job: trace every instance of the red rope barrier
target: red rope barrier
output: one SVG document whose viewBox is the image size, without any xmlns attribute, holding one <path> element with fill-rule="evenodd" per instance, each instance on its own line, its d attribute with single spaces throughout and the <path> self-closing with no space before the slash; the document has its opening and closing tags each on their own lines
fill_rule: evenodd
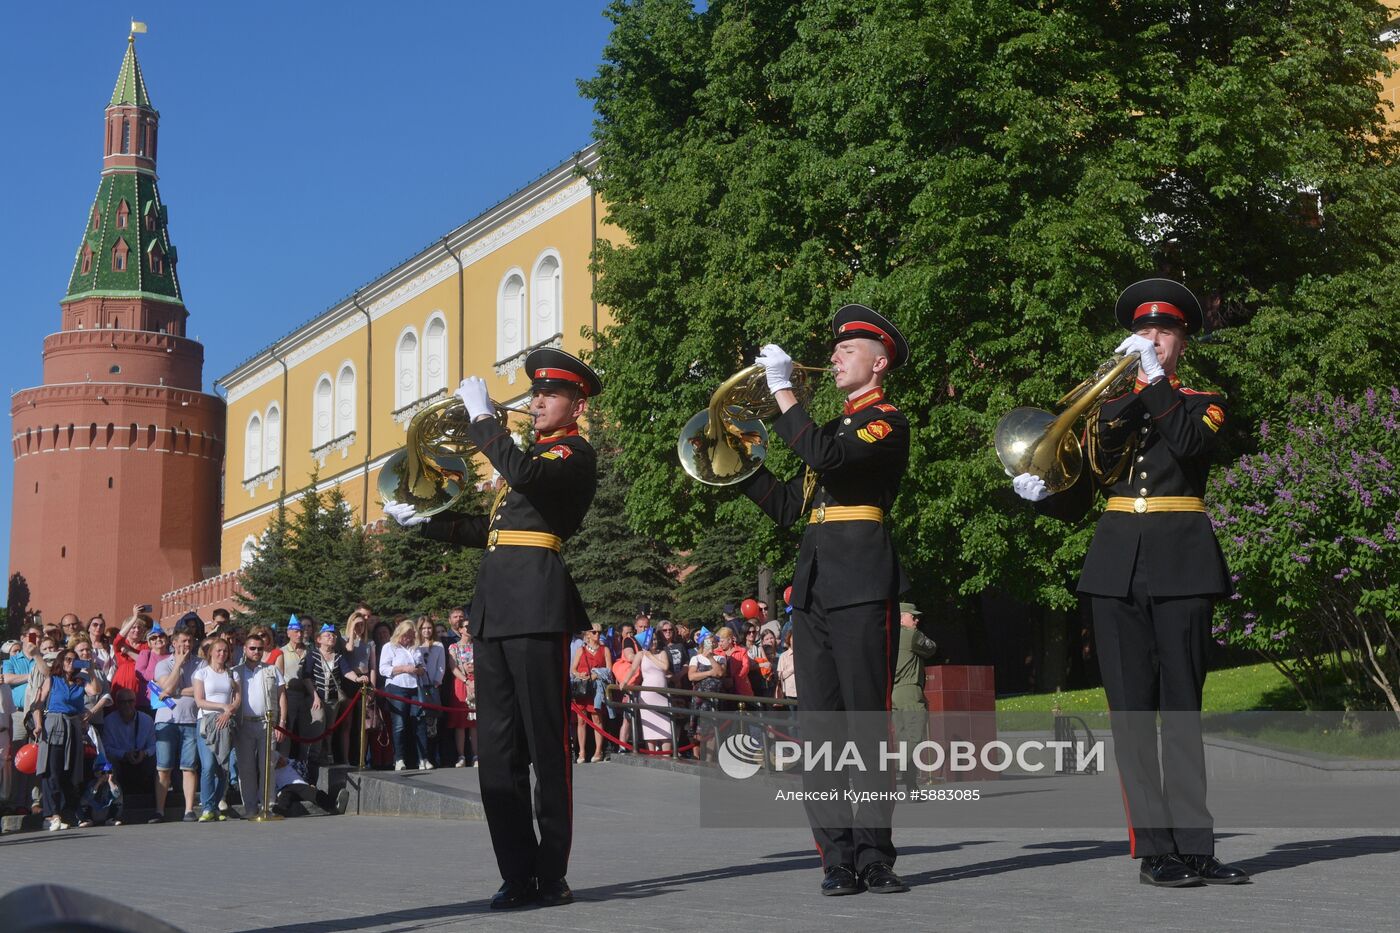
<svg viewBox="0 0 1400 933">
<path fill-rule="evenodd" d="M 454 712 L 461 711 L 464 707 L 450 707 L 434 704 L 432 704 L 402 696 L 393 694 L 374 688 L 373 692 L 379 696 L 384 698 L 392 702 L 400 702 L 419 707 L 444 712 Z"/>
<path fill-rule="evenodd" d="M 672 752 L 646 749 L 634 746 L 627 743 L 605 731 L 600 725 L 596 724 L 586 715 L 588 711 L 576 702 L 572 702 L 571 706 L 573 710 L 588 727 L 609 740 L 620 746 L 636 753 L 652 755 L 670 755 Z M 677 754 L 699 747 L 698 741 L 675 749 Z"/>
<path fill-rule="evenodd" d="M 277 725 L 273 728 L 283 736 L 301 744 L 309 744 L 323 740 L 327 735 L 331 734 L 343 724 L 355 707 L 360 697 L 360 691 L 355 691 L 350 702 L 336 721 L 317 735 L 312 737 L 304 737 L 291 732 L 287 729 Z"/>
</svg>

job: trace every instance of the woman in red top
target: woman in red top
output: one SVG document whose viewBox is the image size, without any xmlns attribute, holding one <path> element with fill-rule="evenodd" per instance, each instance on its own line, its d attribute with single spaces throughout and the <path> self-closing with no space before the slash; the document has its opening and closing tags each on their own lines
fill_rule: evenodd
<svg viewBox="0 0 1400 933">
<path fill-rule="evenodd" d="M 584 640 L 575 653 L 570 669 L 573 679 L 588 682 L 592 688 L 597 680 L 595 669 L 611 670 L 612 664 L 611 653 L 607 647 L 600 644 L 600 631 L 595 627 L 584 631 L 583 636 Z M 577 764 L 586 762 L 587 723 L 585 716 L 592 721 L 596 731 L 594 762 L 603 762 L 603 743 L 600 731 L 602 727 L 600 713 L 595 703 L 594 691 L 590 689 L 588 697 L 576 701 L 580 709 L 577 728 L 578 750 Z"/>
<path fill-rule="evenodd" d="M 116 667 L 110 683 L 110 689 L 113 695 L 120 689 L 130 689 L 137 698 L 147 698 L 146 680 L 137 668 L 141 650 L 146 647 L 146 634 L 152 622 L 151 618 L 143 613 L 143 605 L 133 606 L 132 615 L 124 622 L 112 643 L 112 648 Z"/>
</svg>

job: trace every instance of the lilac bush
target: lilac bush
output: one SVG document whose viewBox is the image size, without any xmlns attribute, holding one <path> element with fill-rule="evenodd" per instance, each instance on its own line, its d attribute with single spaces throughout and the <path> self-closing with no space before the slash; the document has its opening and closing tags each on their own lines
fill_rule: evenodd
<svg viewBox="0 0 1400 933">
<path fill-rule="evenodd" d="M 1400 388 L 1372 389 L 1356 400 L 1321 396 L 1294 399 L 1286 423 L 1260 423 L 1255 454 L 1244 456 L 1212 481 L 1208 499 L 1213 524 L 1232 572 L 1237 592 L 1218 609 L 1213 633 L 1220 643 L 1252 648 L 1274 663 L 1311 706 L 1340 701 L 1350 708 L 1388 708 L 1400 716 L 1400 543 L 1396 529 L 1400 524 Z M 1326 692 L 1341 673 L 1346 693 L 1339 697 Z"/>
</svg>

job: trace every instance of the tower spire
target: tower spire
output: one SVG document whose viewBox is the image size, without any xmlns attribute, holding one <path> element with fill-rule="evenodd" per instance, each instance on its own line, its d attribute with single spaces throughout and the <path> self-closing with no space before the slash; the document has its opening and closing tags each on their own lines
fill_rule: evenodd
<svg viewBox="0 0 1400 933">
<path fill-rule="evenodd" d="M 103 166 L 98 191 L 87 217 L 64 299 L 63 330 L 115 326 L 183 335 L 186 315 L 176 269 L 177 255 L 169 235 L 167 210 L 157 186 L 156 166 L 159 114 L 152 106 L 134 44 L 134 33 L 145 31 L 143 24 L 133 23 L 112 96 L 104 115 Z M 105 311 L 112 299 L 136 300 L 128 314 L 112 316 Z"/>
</svg>

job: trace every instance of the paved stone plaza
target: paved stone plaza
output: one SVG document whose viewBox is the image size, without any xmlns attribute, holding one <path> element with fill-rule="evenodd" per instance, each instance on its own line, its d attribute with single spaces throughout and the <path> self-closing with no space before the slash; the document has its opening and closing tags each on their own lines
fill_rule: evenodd
<svg viewBox="0 0 1400 933">
<path fill-rule="evenodd" d="M 1392 928 L 1400 907 L 1400 833 L 1363 829 L 1250 830 L 1220 825 L 1221 854 L 1256 873 L 1250 887 L 1158 890 L 1139 885 L 1122 836 L 1114 830 L 897 830 L 901 873 L 915 888 L 906 895 L 823 898 L 815 893 L 819 874 L 808 836 L 800 830 L 695 829 L 698 777 L 688 774 L 611 762 L 576 769 L 576 838 L 569 878 L 579 899 L 572 907 L 492 914 L 485 901 L 499 883 L 484 822 L 375 816 L 303 817 L 278 823 L 174 824 L 19 834 L 0 838 L 0 894 L 36 882 L 65 880 L 84 890 L 111 895 L 190 931 L 272 931 L 276 933 L 564 928 L 611 933 L 636 930 L 772 930 L 1121 931 L 1135 929 L 1194 931 L 1209 929 L 1372 931 Z M 423 789 L 445 788 L 469 799 L 475 788 L 475 771 L 441 771 L 421 776 Z"/>
</svg>

